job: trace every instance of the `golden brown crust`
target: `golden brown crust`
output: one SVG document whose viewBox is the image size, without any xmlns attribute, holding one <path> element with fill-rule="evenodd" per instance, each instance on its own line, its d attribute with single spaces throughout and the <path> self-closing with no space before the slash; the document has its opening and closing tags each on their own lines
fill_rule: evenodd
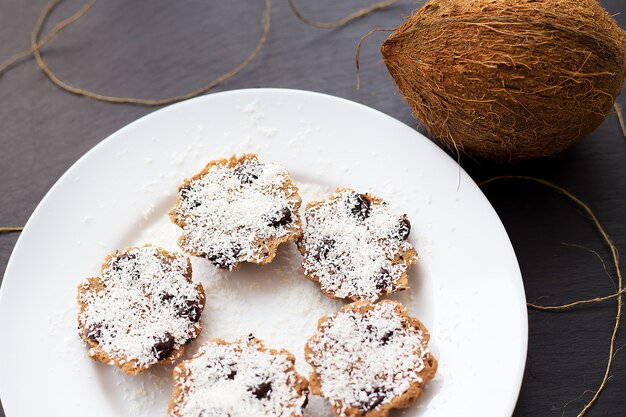
<svg viewBox="0 0 626 417">
<path fill-rule="evenodd" d="M 104 290 L 105 286 L 100 277 L 92 277 L 77 286 L 77 301 L 79 305 L 78 320 L 80 335 L 84 342 L 88 344 L 89 348 L 88 355 L 95 360 L 109 365 L 113 365 L 119 368 L 125 373 L 129 375 L 136 375 L 146 370 L 153 365 L 144 366 L 140 365 L 137 360 L 133 360 L 123 356 L 111 356 L 100 347 L 98 343 L 88 338 L 86 329 L 80 318 L 86 307 L 83 297 L 86 293 L 94 291 L 97 292 Z M 167 365 L 175 363 L 184 355 L 184 344 L 173 350 L 171 355 L 167 358 L 156 362 L 155 364 L 162 365 Z M 117 251 L 107 256 L 101 267 L 101 272 L 110 266 L 111 260 L 120 254 L 125 253 L 135 248 L 133 247 L 128 247 L 122 251 Z M 204 310 L 206 299 L 203 287 L 201 283 L 196 283 L 196 290 L 199 296 L 199 307 Z M 187 258 L 187 271 L 184 276 L 187 281 L 191 283 L 192 272 L 191 263 Z M 172 261 L 175 255 L 161 248 L 157 248 L 159 253 Z M 195 339 L 200 333 L 202 329 L 202 322 L 198 321 L 192 339 Z M 153 245 L 147 244 L 141 247 L 154 247 Z"/>
<path fill-rule="evenodd" d="M 296 201 L 293 212 L 295 219 L 291 224 L 289 228 L 290 233 L 282 237 L 276 237 L 272 239 L 258 239 L 258 246 L 259 250 L 253 255 L 257 256 L 250 260 L 241 259 L 235 263 L 230 270 L 234 271 L 240 266 L 242 262 L 248 262 L 256 264 L 267 264 L 272 262 L 276 255 L 278 247 L 283 243 L 298 239 L 302 232 L 302 223 L 299 211 L 302 200 L 298 192 L 298 188 L 293 182 L 290 176 L 286 175 L 284 184 L 282 190 L 287 198 Z M 184 217 L 179 215 L 179 211 L 182 201 L 180 191 L 192 182 L 200 179 L 204 176 L 215 166 L 220 166 L 230 168 L 234 168 L 248 161 L 258 160 L 257 154 L 249 153 L 240 156 L 234 155 L 229 158 L 221 158 L 211 161 L 205 166 L 203 170 L 187 179 L 179 186 L 175 204 L 168 214 L 171 221 L 182 229 L 186 224 Z M 206 257 L 205 253 L 196 252 L 190 249 L 186 242 L 185 236 L 181 235 L 178 240 L 179 246 L 192 255 L 198 257 Z"/>
<path fill-rule="evenodd" d="M 395 291 L 391 292 L 384 288 L 380 295 L 389 294 L 408 289 L 408 269 L 415 264 L 419 259 L 416 249 L 411 246 L 411 248 L 398 253 L 394 259 L 392 264 L 407 264 L 406 271 L 401 274 L 395 284 Z M 370 193 L 366 193 L 362 195 L 373 205 L 379 205 L 383 203 L 383 199 Z M 305 206 L 305 211 L 325 203 L 327 201 L 334 201 L 337 197 L 333 194 L 327 200 L 310 202 Z M 308 274 L 305 270 L 303 263 L 300 269 L 305 276 L 313 282 L 320 283 L 320 276 L 312 272 Z M 296 241 L 297 248 L 302 255 L 306 256 L 306 249 L 302 242 L 302 237 L 299 237 Z M 323 294 L 332 299 L 343 299 L 343 297 L 337 297 L 333 291 L 320 287 Z M 335 193 L 339 193 L 347 191 L 352 193 L 353 189 L 342 187 L 337 187 Z M 356 294 L 347 298 L 353 301 L 360 300 Z"/>
<path fill-rule="evenodd" d="M 424 361 L 425 368 L 418 374 L 422 378 L 421 382 L 413 381 L 408 390 L 401 395 L 394 397 L 389 403 L 384 403 L 368 412 L 364 412 L 356 407 L 349 408 L 342 414 L 342 403 L 340 402 L 336 405 L 331 405 L 334 413 L 339 416 L 356 417 L 386 417 L 391 410 L 405 408 L 413 404 L 421 395 L 425 384 L 434 378 L 438 365 L 436 358 L 430 352 Z M 419 320 L 408 315 L 406 308 L 398 302 L 391 300 L 382 300 L 375 304 L 361 299 L 341 308 L 340 313 L 353 312 L 363 314 L 374 309 L 377 304 L 389 303 L 393 305 L 395 311 L 405 319 L 404 325 L 405 329 L 411 327 L 421 332 L 423 336 L 423 345 L 427 346 L 430 339 L 430 335 L 427 329 Z M 305 345 L 305 358 L 312 368 L 309 380 L 309 387 L 312 394 L 317 395 L 322 395 L 321 387 L 322 387 L 321 377 L 312 359 L 314 354 L 309 345 L 315 340 L 317 336 L 312 336 Z M 324 323 L 335 318 L 339 313 L 326 316 L 319 319 L 316 333 L 323 333 Z"/>
<path fill-rule="evenodd" d="M 190 360 L 184 361 L 175 367 L 173 372 L 174 386 L 172 397 L 168 405 L 168 416 L 173 417 L 182 417 L 176 410 L 177 404 L 181 402 L 188 391 L 183 388 L 182 384 L 185 378 L 189 376 L 189 372 L 186 365 L 190 361 L 202 355 L 202 351 L 194 355 Z M 278 350 L 274 349 L 267 349 L 261 340 L 253 337 L 252 341 L 260 344 L 259 352 L 269 352 L 272 356 L 282 355 L 286 356 L 291 365 L 286 371 L 286 373 L 294 372 L 297 380 L 295 386 L 298 396 L 308 396 L 309 392 L 309 384 L 306 378 L 299 374 L 295 369 L 295 358 L 293 354 L 283 349 Z M 219 338 L 214 338 L 203 344 L 203 346 L 213 343 L 222 345 L 237 344 L 241 342 L 240 340 L 229 342 Z M 296 413 L 291 416 L 297 417 Z"/>
</svg>

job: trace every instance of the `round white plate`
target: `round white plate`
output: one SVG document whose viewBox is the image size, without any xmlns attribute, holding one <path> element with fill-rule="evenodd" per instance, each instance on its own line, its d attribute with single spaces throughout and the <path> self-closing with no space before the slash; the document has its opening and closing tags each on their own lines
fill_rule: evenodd
<svg viewBox="0 0 626 417">
<path fill-rule="evenodd" d="M 76 286 L 81 279 L 97 275 L 104 256 L 117 249 L 148 242 L 175 249 L 179 230 L 168 221 L 166 213 L 173 204 L 177 186 L 213 158 L 254 151 L 264 161 L 274 161 L 286 167 L 300 188 L 305 201 L 327 196 L 338 185 L 383 196 L 399 213 L 407 213 L 413 225 L 410 238 L 422 258 L 410 275 L 411 289 L 393 297 L 405 303 L 411 314 L 422 320 L 432 333 L 431 346 L 440 363 L 439 372 L 416 405 L 394 415 L 434 417 L 466 416 L 499 417 L 511 415 L 520 389 L 527 346 L 527 315 L 520 271 L 507 234 L 492 207 L 470 177 L 440 149 L 411 128 L 379 112 L 347 100 L 310 92 L 275 89 L 252 89 L 208 95 L 159 110 L 121 129 L 87 153 L 56 183 L 32 215 L 18 241 L 7 268 L 0 294 L 0 395 L 8 417 L 56 416 L 165 416 L 170 393 L 171 367 L 158 367 L 135 377 L 123 375 L 114 368 L 90 360 L 76 330 Z M 296 368 L 308 376 L 308 365 L 302 360 L 304 343 L 314 331 L 318 317 L 338 311 L 343 302 L 329 300 L 299 270 L 300 257 L 292 244 L 284 245 L 276 262 L 264 267 L 245 265 L 234 273 L 219 272 L 204 260 L 194 259 L 194 279 L 202 281 L 207 292 L 203 335 L 186 350 L 191 356 L 202 341 L 215 337 L 231 339 L 253 332 L 269 346 L 286 348 L 297 356 Z M 313 417 L 330 417 L 329 409 L 321 399 L 313 398 L 306 412 Z"/>
</svg>

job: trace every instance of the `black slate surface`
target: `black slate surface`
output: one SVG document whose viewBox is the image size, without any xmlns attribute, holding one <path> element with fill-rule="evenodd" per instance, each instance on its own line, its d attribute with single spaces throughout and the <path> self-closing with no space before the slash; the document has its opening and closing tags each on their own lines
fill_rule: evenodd
<svg viewBox="0 0 626 417">
<path fill-rule="evenodd" d="M 182 93 L 196 88 L 237 63 L 253 49 L 260 34 L 263 1 L 241 0 L 219 1 L 109 0 L 99 2 L 89 13 L 45 49 L 50 65 L 68 82 L 103 93 L 157 98 Z M 128 123 L 154 110 L 146 107 L 107 104 L 79 98 L 60 91 L 43 76 L 30 59 L 0 78 L 0 225 L 23 225 L 46 192 L 69 166 L 94 145 Z M 407 1 L 336 30 L 318 30 L 302 24 L 292 14 L 285 0 L 275 0 L 272 6 L 272 31 L 267 45 L 249 68 L 214 91 L 253 87 L 280 87 L 305 89 L 337 95 L 372 106 L 412 126 L 416 124 L 380 60 L 378 49 L 385 35 L 377 33 L 364 43 L 362 57 L 362 90 L 355 91 L 354 46 L 362 35 L 374 27 L 394 27 L 417 5 Z M 557 303 L 611 293 L 614 288 L 595 255 L 567 244 L 578 244 L 600 252 L 610 266 L 609 254 L 590 223 L 573 204 L 539 186 L 515 182 L 489 185 L 485 190 L 509 232 L 521 266 L 528 300 Z M 530 340 L 526 372 L 515 416 L 575 416 L 602 378 L 616 309 L 615 301 L 564 313 L 529 312 Z M 592 134 L 559 157 L 506 166 L 464 161 L 463 166 L 477 182 L 497 174 L 525 174 L 547 179 L 572 191 L 591 206 L 619 248 L 626 248 L 626 140 L 621 135 L 613 114 Z M 29 45 L 30 32 L 45 1 L 0 0 L 0 61 Z M 611 380 L 589 416 L 626 416 L 626 352 L 619 350 Z M 300 0 L 302 11 L 314 19 L 333 20 L 367 4 L 363 1 Z M 0 235 L 0 276 L 2 275 L 18 234 Z M 621 0 L 600 1 L 626 28 L 626 4 Z M 52 23 L 57 22 L 81 5 L 80 1 L 68 0 L 53 14 Z M 617 346 L 626 344 L 626 332 L 620 332 Z M 468 416 L 481 416 L 480 410 L 468 410 Z"/>
</svg>

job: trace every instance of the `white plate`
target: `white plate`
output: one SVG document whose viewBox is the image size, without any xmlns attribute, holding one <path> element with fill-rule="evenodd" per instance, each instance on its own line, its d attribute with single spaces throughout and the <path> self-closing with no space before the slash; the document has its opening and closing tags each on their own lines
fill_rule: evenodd
<svg viewBox="0 0 626 417">
<path fill-rule="evenodd" d="M 97 275 L 104 256 L 118 248 L 149 242 L 175 249 L 178 229 L 165 218 L 179 183 L 215 157 L 254 151 L 263 159 L 285 166 L 300 186 L 305 200 L 324 196 L 338 185 L 373 192 L 385 198 L 397 211 L 407 213 L 413 225 L 410 239 L 419 251 L 422 260 L 410 275 L 411 289 L 396 297 L 430 329 L 432 349 L 441 364 L 437 375 L 416 405 L 395 415 L 434 417 L 466 416 L 501 417 L 512 414 L 522 380 L 527 344 L 527 319 L 523 286 L 516 258 L 500 220 L 475 183 L 446 154 L 413 129 L 377 111 L 349 101 L 316 93 L 275 89 L 230 91 L 194 99 L 155 112 L 116 132 L 81 158 L 53 187 L 34 212 L 18 242 L 6 270 L 0 294 L 0 395 L 8 417 L 57 416 L 164 416 L 170 393 L 170 367 L 159 367 L 136 377 L 123 375 L 115 369 L 90 360 L 76 330 L 76 284 L 84 278 Z M 305 340 L 313 333 L 318 317 L 337 311 L 342 303 L 328 299 L 299 272 L 299 257 L 291 243 L 282 248 L 278 260 L 266 267 L 246 265 L 233 274 L 219 273 L 204 261 L 194 259 L 194 278 L 204 282 L 208 297 L 201 340 L 216 337 L 230 339 L 253 332 L 271 347 L 285 347 L 297 356 L 297 368 L 308 375 L 308 366 L 302 359 Z M 308 414 L 317 417 L 330 416 L 327 406 L 319 399 L 313 399 Z M 199 344 L 195 342 L 187 351 L 191 355 Z"/>
</svg>

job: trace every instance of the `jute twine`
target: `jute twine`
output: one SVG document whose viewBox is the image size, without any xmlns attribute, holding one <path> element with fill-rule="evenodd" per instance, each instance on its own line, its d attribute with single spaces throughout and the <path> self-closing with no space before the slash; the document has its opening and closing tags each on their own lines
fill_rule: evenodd
<svg viewBox="0 0 626 417">
<path fill-rule="evenodd" d="M 310 19 L 304 16 L 295 5 L 294 0 L 287 0 L 292 11 L 297 18 L 306 24 L 316 28 L 325 29 L 333 29 L 342 27 L 353 21 L 366 16 L 373 12 L 387 8 L 399 2 L 401 0 L 388 0 L 375 3 L 367 7 L 361 9 L 335 22 L 321 22 Z"/>
<path fill-rule="evenodd" d="M 21 232 L 23 229 L 23 227 L 0 227 L 0 234 L 8 233 Z"/>
<path fill-rule="evenodd" d="M 53 40 L 61 31 L 81 18 L 95 4 L 97 0 L 90 0 L 74 14 L 57 24 L 49 33 L 42 37 L 41 32 L 46 22 L 55 9 L 64 0 L 51 0 L 42 11 L 31 35 L 31 47 L 15 54 L 0 65 L 0 76 L 8 70 L 33 55 L 40 70 L 57 86 L 66 92 L 96 100 L 113 103 L 132 104 L 148 106 L 160 106 L 174 103 L 204 94 L 218 85 L 231 78 L 247 67 L 257 56 L 267 41 L 270 30 L 270 22 L 271 0 L 266 0 L 266 4 L 264 16 L 264 30 L 254 50 L 238 65 L 229 71 L 214 79 L 203 87 L 185 94 L 161 99 L 152 99 L 110 96 L 90 91 L 86 89 L 73 86 L 59 78 L 48 65 L 41 53 L 41 49 Z M 401 0 L 385 0 L 359 10 L 335 22 L 319 22 L 306 18 L 297 8 L 293 0 L 287 0 L 295 16 L 305 23 L 314 27 L 327 29 L 338 28 L 374 12 L 391 6 Z"/>
<path fill-rule="evenodd" d="M 385 9 L 399 2 L 401 0 L 390 0 L 378 2 L 357 11 L 335 22 L 321 22 L 310 19 L 304 16 L 295 5 L 294 0 L 288 0 L 291 9 L 297 18 L 306 24 L 316 28 L 325 29 L 331 29 L 343 27 L 354 20 L 364 17 L 375 11 Z M 365 39 L 374 33 L 379 32 L 391 32 L 397 29 L 395 28 L 378 28 L 370 31 L 360 38 L 356 48 L 356 55 L 355 59 L 356 71 L 356 89 L 360 90 L 360 53 L 362 44 Z"/>
<path fill-rule="evenodd" d="M 31 47 L 15 54 L 0 65 L 0 76 L 9 69 L 30 56 L 34 56 L 41 71 L 56 85 L 64 91 L 96 100 L 113 103 L 134 104 L 149 106 L 161 106 L 201 95 L 239 73 L 252 62 L 266 43 L 270 29 L 270 0 L 266 0 L 264 19 L 264 30 L 254 50 L 237 66 L 213 80 L 201 88 L 182 95 L 160 99 L 148 99 L 108 96 L 70 85 L 61 80 L 49 67 L 41 54 L 41 49 L 52 41 L 62 30 L 78 20 L 95 4 L 96 0 L 91 0 L 75 13 L 52 28 L 44 37 L 40 36 L 43 27 L 49 17 L 62 0 L 51 0 L 43 10 L 31 35 Z M 528 303 L 529 308 L 544 311 L 561 312 L 578 306 L 598 303 L 617 298 L 617 308 L 613 330 L 610 341 L 608 357 L 603 378 L 590 401 L 585 404 L 577 417 L 583 417 L 595 403 L 603 390 L 609 378 L 614 359 L 616 338 L 619 329 L 623 304 L 622 294 L 626 292 L 620 267 L 618 250 L 590 207 L 570 192 L 546 180 L 528 176 L 515 176 L 510 175 L 494 177 L 480 183 L 481 187 L 494 182 L 505 180 L 519 180 L 528 181 L 545 186 L 561 194 L 576 204 L 585 211 L 610 250 L 618 279 L 616 292 L 609 295 L 580 300 L 560 305 L 543 305 Z M 400 0 L 388 0 L 379 2 L 359 10 L 335 22 L 320 22 L 306 18 L 297 8 L 293 0 L 288 0 L 289 5 L 297 18 L 308 25 L 322 29 L 340 28 L 353 21 L 374 12 L 389 7 Z M 614 107 L 622 133 L 626 138 L 626 126 L 620 105 L 616 102 Z M 373 33 L 380 31 L 390 31 L 395 29 L 374 29 L 360 39 L 356 52 L 357 80 L 358 85 L 359 52 L 363 40 Z M 23 227 L 0 227 L 0 234 L 23 231 Z"/>
<path fill-rule="evenodd" d="M 616 101 L 614 104 L 614 110 L 617 116 L 617 117 L 621 132 L 624 138 L 626 138 L 626 123 L 625 123 L 622 111 L 622 106 Z"/>
<path fill-rule="evenodd" d="M 91 0 L 73 15 L 59 23 L 46 35 L 41 38 L 41 30 L 52 13 L 63 0 L 51 0 L 42 11 L 31 35 L 31 48 L 17 53 L 0 65 L 0 75 L 8 69 L 27 57 L 33 54 L 39 68 L 49 79 L 54 84 L 66 92 L 96 100 L 112 103 L 127 104 L 134 104 L 148 106 L 160 106 L 174 103 L 198 96 L 203 94 L 236 75 L 248 66 L 257 56 L 267 41 L 270 30 L 270 20 L 271 0 L 265 0 L 264 23 L 263 32 L 255 48 L 240 64 L 209 82 L 203 87 L 185 94 L 159 99 L 152 99 L 125 97 L 119 97 L 101 94 L 71 85 L 60 79 L 49 66 L 41 54 L 41 49 L 58 35 L 62 30 L 78 20 L 95 4 L 97 0 Z"/>
<path fill-rule="evenodd" d="M 617 291 L 609 295 L 571 302 L 566 304 L 545 306 L 532 303 L 528 303 L 528 307 L 536 310 L 558 312 L 582 305 L 602 302 L 610 299 L 617 298 L 617 307 L 614 326 L 610 341 L 608 357 L 603 378 L 599 386 L 593 393 L 593 397 L 589 400 L 578 414 L 577 417 L 583 417 L 594 404 L 600 395 L 609 379 L 614 357 L 616 340 L 620 324 L 623 304 L 623 300 L 622 295 L 626 290 L 623 285 L 623 279 L 620 267 L 618 250 L 593 211 L 589 206 L 572 193 L 563 188 L 548 181 L 542 179 L 529 176 L 522 176 L 506 175 L 504 176 L 497 176 L 484 181 L 478 184 L 482 187 L 493 182 L 505 180 L 519 180 L 532 182 L 549 188 L 561 194 L 576 204 L 586 213 L 608 247 L 609 247 L 617 276 Z"/>
</svg>

